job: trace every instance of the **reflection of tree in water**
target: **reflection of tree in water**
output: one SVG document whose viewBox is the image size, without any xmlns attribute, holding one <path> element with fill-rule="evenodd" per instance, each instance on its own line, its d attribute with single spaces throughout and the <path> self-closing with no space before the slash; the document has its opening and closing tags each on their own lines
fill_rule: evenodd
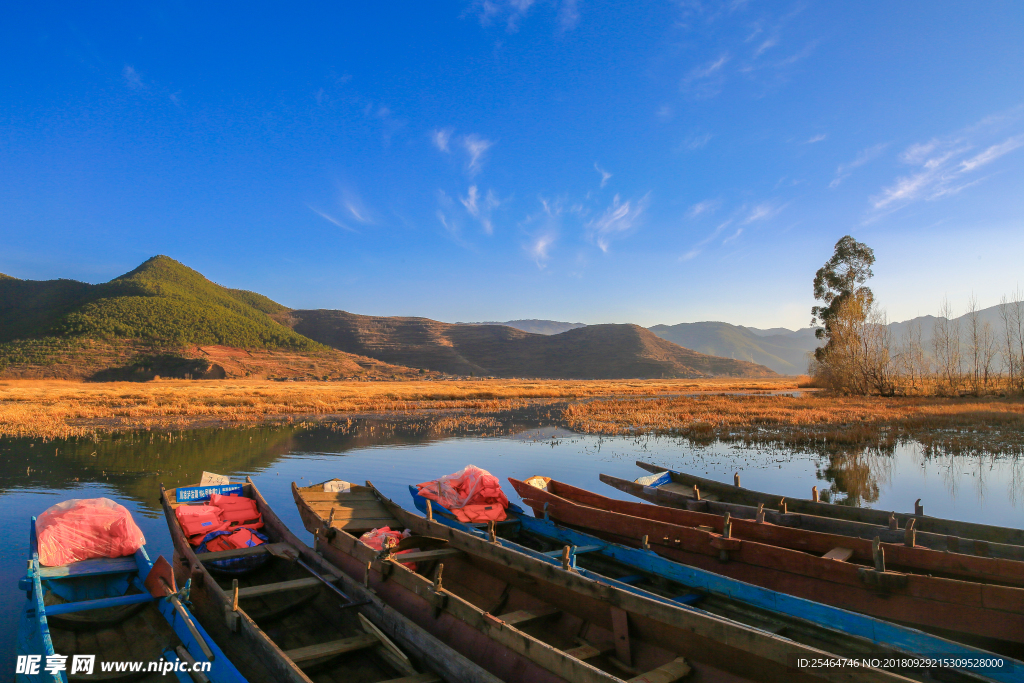
<svg viewBox="0 0 1024 683">
<path fill-rule="evenodd" d="M 939 471 L 951 499 L 955 499 L 962 484 L 970 475 L 978 502 L 982 502 L 993 484 L 997 485 L 1005 481 L 1007 498 L 1013 507 L 1017 507 L 1024 497 L 1024 458 L 1017 452 L 998 454 L 983 452 L 964 454 L 944 452 L 936 449 L 914 444 L 913 449 L 914 462 L 922 467 L 929 466 Z"/>
<path fill-rule="evenodd" d="M 892 452 L 887 449 L 883 450 L 873 448 L 861 447 L 860 448 L 836 449 L 822 454 L 823 461 L 816 466 L 818 479 L 828 481 L 830 486 L 822 492 L 822 500 L 842 505 L 859 506 L 876 502 L 879 498 L 880 484 L 888 483 L 891 479 L 894 465 Z"/>
</svg>

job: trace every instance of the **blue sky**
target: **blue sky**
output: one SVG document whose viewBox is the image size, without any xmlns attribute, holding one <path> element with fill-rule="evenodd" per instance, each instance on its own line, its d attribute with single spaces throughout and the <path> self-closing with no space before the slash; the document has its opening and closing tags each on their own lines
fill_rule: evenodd
<svg viewBox="0 0 1024 683">
<path fill-rule="evenodd" d="M 425 316 L 450 321 L 544 318 L 585 322 L 668 323 L 715 319 L 755 326 L 805 326 L 810 319 L 811 280 L 839 237 L 849 233 L 876 249 L 875 294 L 894 320 L 935 312 L 944 296 L 961 309 L 973 291 L 985 307 L 1024 283 L 1024 6 L 1019 2 L 695 2 L 595 3 L 584 1 L 357 3 L 329 8 L 265 3 L 80 5 L 12 4 L 0 29 L 0 271 L 21 278 L 106 281 L 163 252 L 225 285 L 256 290 L 295 308 L 340 308 L 365 314 Z"/>
</svg>

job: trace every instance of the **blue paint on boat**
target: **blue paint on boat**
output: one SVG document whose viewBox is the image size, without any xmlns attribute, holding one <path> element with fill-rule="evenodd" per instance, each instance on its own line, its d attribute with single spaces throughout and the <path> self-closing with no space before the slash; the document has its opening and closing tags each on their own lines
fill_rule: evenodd
<svg viewBox="0 0 1024 683">
<path fill-rule="evenodd" d="M 206 676 L 215 683 L 245 683 L 245 679 L 187 610 L 192 623 L 213 654 L 212 660 L 208 660 L 199 642 L 192 634 L 186 622 L 168 598 L 155 598 L 144 588 L 143 581 L 154 567 L 143 545 L 132 557 L 87 560 L 58 567 L 40 567 L 36 531 L 36 518 L 32 516 L 30 526 L 30 557 L 26 576 L 19 580 L 19 589 L 26 591 L 26 602 L 22 611 L 17 634 L 17 656 L 40 656 L 37 674 L 15 673 L 16 683 L 65 683 L 73 662 L 69 656 L 65 662 L 65 671 L 46 672 L 47 657 L 65 654 L 55 652 L 49 630 L 48 617 L 100 608 L 137 604 L 154 603 L 162 616 L 172 628 L 185 648 L 197 663 L 210 661 L 211 667 Z M 47 589 L 67 602 L 48 606 L 43 603 Z M 95 654 L 94 674 L 100 674 L 103 652 L 78 654 Z M 184 683 L 192 683 L 188 673 L 174 671 L 175 676 Z M 183 603 L 187 603 L 187 588 L 177 594 Z M 166 658 L 171 662 L 179 661 L 177 655 L 171 651 Z M 138 589 L 138 593 L 126 593 L 130 586 Z"/>
<path fill-rule="evenodd" d="M 642 579 L 634 574 L 616 580 L 579 568 L 580 575 L 684 609 L 704 612 L 693 605 L 706 595 L 719 595 L 770 612 L 804 620 L 824 629 L 832 630 L 863 638 L 880 646 L 893 649 L 912 657 L 974 659 L 994 662 L 993 666 L 960 668 L 995 682 L 1024 683 L 1024 662 L 932 635 L 919 630 L 753 585 L 669 560 L 653 552 L 603 541 L 593 536 L 560 526 L 551 521 L 527 516 L 520 507 L 510 503 L 509 516 L 517 521 L 523 530 L 572 547 L 600 547 L 593 551 L 636 570 L 668 579 L 700 592 L 687 594 L 671 600 L 630 585 Z M 485 533 L 459 522 L 449 510 L 432 500 L 434 520 L 457 529 L 485 537 Z M 499 539 L 502 545 L 544 561 L 561 565 L 561 559 L 524 547 L 506 539 Z M 414 486 L 409 486 L 415 507 L 425 513 L 426 501 Z"/>
</svg>

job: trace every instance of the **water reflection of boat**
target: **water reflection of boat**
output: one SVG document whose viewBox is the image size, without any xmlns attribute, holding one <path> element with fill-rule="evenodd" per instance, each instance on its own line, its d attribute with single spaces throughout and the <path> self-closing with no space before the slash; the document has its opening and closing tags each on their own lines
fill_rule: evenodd
<svg viewBox="0 0 1024 683">
<path fill-rule="evenodd" d="M 956 639 L 985 638 L 987 649 L 1016 654 L 1024 640 L 1024 624 L 1020 616 L 1024 606 L 1024 588 L 896 571 L 884 565 L 883 552 L 869 557 L 867 566 L 856 563 L 860 558 L 844 544 L 829 548 L 807 547 L 805 551 L 773 545 L 764 536 L 771 525 L 745 520 L 734 520 L 708 514 L 612 499 L 540 476 L 526 481 L 509 480 L 534 513 L 605 539 L 634 546 L 649 545 L 650 549 L 664 557 L 767 588 L 882 618 L 956 635 Z"/>
<path fill-rule="evenodd" d="M 400 615 L 371 592 L 338 570 L 293 535 L 275 514 L 249 479 L 239 493 L 255 501 L 264 525 L 259 529 L 269 540 L 257 546 L 195 554 L 175 514 L 180 489 L 161 490 L 161 501 L 175 549 L 174 569 L 180 580 L 192 579 L 192 601 L 199 620 L 210 630 L 251 682 L 334 683 L 395 681 L 495 683 L 493 678 Z M 271 560 L 233 576 L 211 574 L 207 564 L 269 553 Z M 189 502 L 200 502 L 205 495 L 189 486 Z"/>
<path fill-rule="evenodd" d="M 781 510 L 784 502 L 786 513 L 803 515 L 807 525 L 816 523 L 810 516 L 870 525 L 877 530 L 873 533 L 864 531 L 849 534 L 864 537 L 862 533 L 871 533 L 870 537 L 881 535 L 884 539 L 893 535 L 884 533 L 879 527 L 898 532 L 902 535 L 912 520 L 917 543 L 936 550 L 990 557 L 1024 560 L 1024 529 L 982 524 L 925 516 L 919 499 L 914 514 L 892 513 L 874 509 L 832 504 L 819 501 L 787 497 L 755 491 L 682 472 L 674 471 L 642 461 L 636 461 L 638 466 L 657 475 L 638 479 L 636 483 L 651 490 L 642 491 L 645 500 L 658 489 L 656 502 L 682 503 L 684 498 L 692 498 L 696 486 L 702 500 L 756 507 L 762 505 L 769 510 Z M 837 525 L 832 533 L 848 534 Z M 904 542 L 902 538 L 892 542 Z"/>
<path fill-rule="evenodd" d="M 955 658 L 966 665 L 927 674 L 894 666 L 882 667 L 921 680 L 931 680 L 934 675 L 945 681 L 1019 681 L 1020 662 L 904 626 L 781 593 L 668 560 L 648 550 L 611 543 L 541 518 L 528 517 L 518 506 L 509 505 L 508 519 L 495 527 L 500 542 L 552 564 L 559 564 L 563 552 L 568 554 L 570 566 L 583 575 L 687 609 L 696 609 L 779 635 L 804 644 L 853 657 L 875 657 L 882 663 L 911 659 Z M 465 524 L 434 500 L 431 507 L 433 518 L 460 530 L 484 537 L 488 532 L 483 524 Z M 409 487 L 416 508 L 426 513 L 427 504 L 414 485 Z M 987 661 L 993 666 L 973 667 L 966 663 Z"/>
<path fill-rule="evenodd" d="M 32 519 L 29 570 L 18 586 L 28 594 L 17 632 L 17 652 L 21 663 L 15 679 L 20 683 L 49 681 L 55 683 L 86 679 L 105 680 L 167 681 L 167 672 L 181 673 L 183 666 L 193 670 L 197 679 L 219 683 L 246 683 L 243 677 L 200 625 L 196 624 L 188 608 L 189 588 L 177 590 L 169 564 L 161 557 L 153 564 L 144 547 L 125 557 L 88 559 L 57 566 L 40 566 L 35 518 Z M 202 673 L 196 666 L 209 665 Z M 105 672 L 103 666 L 110 665 L 113 670 Z M 141 668 L 131 668 L 137 662 Z"/>
<path fill-rule="evenodd" d="M 571 681 L 613 683 L 625 680 L 672 682 L 689 675 L 696 681 L 790 681 L 845 680 L 906 681 L 905 677 L 877 669 L 835 667 L 795 668 L 792 661 L 801 657 L 837 662 L 835 655 L 766 631 L 694 609 L 683 609 L 655 596 L 633 592 L 588 577 L 570 567 L 540 559 L 531 551 L 463 532 L 439 521 L 408 512 L 372 488 L 341 484 L 345 492 L 326 492 L 323 485 L 300 488 L 293 484 L 293 494 L 306 528 L 317 535 L 323 556 L 364 581 L 429 631 L 451 634 L 451 643 L 507 681 Z M 410 530 L 413 537 L 380 552 L 359 541 L 354 533 L 384 526 Z M 401 564 L 415 562 L 414 570 Z M 395 554 L 414 547 L 408 554 Z"/>
</svg>

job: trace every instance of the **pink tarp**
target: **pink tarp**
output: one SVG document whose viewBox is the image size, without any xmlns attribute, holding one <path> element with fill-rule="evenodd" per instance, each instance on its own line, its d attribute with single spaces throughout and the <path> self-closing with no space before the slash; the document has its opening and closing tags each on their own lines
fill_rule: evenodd
<svg viewBox="0 0 1024 683">
<path fill-rule="evenodd" d="M 502 490 L 498 478 L 486 471 L 473 465 L 469 465 L 462 470 L 453 474 L 443 476 L 436 480 L 418 484 L 419 494 L 424 497 L 438 502 L 453 512 L 459 520 L 465 523 L 476 522 L 501 521 L 507 518 L 506 512 L 509 502 Z"/>
<path fill-rule="evenodd" d="M 126 508 L 107 498 L 75 499 L 62 502 L 48 508 L 37 518 L 36 527 L 40 565 L 46 566 L 59 566 L 78 561 L 97 558 L 116 558 L 133 554 L 146 543 L 144 536 Z"/>
</svg>

